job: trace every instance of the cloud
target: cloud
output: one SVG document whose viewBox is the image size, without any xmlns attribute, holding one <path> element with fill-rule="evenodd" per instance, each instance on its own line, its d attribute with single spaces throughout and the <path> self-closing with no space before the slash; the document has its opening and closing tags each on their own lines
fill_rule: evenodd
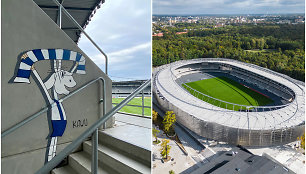
<svg viewBox="0 0 306 174">
<path fill-rule="evenodd" d="M 151 43 L 152 42 L 148 42 L 143 44 L 137 45 L 132 47 L 119 50 L 115 51 L 116 52 L 107 53 L 107 55 L 109 59 L 109 63 L 113 65 L 118 64 L 118 66 L 119 66 L 125 62 L 132 61 L 130 60 L 136 59 L 137 55 L 142 52 L 148 52 L 149 49 L 150 51 Z M 89 57 L 98 65 L 103 65 L 105 62 L 105 56 L 101 54 L 96 54 Z"/>
<path fill-rule="evenodd" d="M 142 44 L 138 45 L 128 48 L 120 50 L 115 52 L 109 53 L 109 56 L 125 56 L 131 54 L 135 52 L 140 51 L 144 49 L 147 49 L 151 47 L 151 42 L 149 42 Z"/>
<path fill-rule="evenodd" d="M 150 77 L 151 71 L 151 48 L 150 50 L 151 42 L 151 2 L 146 0 L 134 0 L 127 3 L 125 0 L 107 0 L 96 13 L 85 30 L 91 37 L 102 49 L 106 53 L 109 58 L 109 74 L 115 75 L 118 74 L 122 74 L 126 77 L 134 78 L 135 74 L 131 69 L 137 72 L 141 72 L 141 79 L 146 79 Z M 105 57 L 83 36 L 81 36 L 79 47 L 104 71 Z M 137 77 L 139 77 L 138 73 Z"/>
<path fill-rule="evenodd" d="M 304 0 L 204 0 L 206 1 L 200 0 L 192 0 L 188 1 L 176 0 L 153 0 L 153 14 L 236 14 L 265 13 L 269 12 L 274 13 L 304 13 L 305 4 Z"/>
</svg>

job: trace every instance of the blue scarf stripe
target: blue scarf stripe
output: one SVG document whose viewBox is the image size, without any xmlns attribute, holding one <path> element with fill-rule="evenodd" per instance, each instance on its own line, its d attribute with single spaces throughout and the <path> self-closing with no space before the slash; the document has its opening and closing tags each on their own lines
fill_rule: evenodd
<svg viewBox="0 0 306 174">
<path fill-rule="evenodd" d="M 79 53 L 77 53 L 76 57 L 76 61 L 78 61 L 78 63 L 81 59 L 82 55 Z"/>
<path fill-rule="evenodd" d="M 65 50 L 64 48 L 63 53 L 63 60 L 70 60 L 70 56 L 71 52 L 70 50 Z"/>
<path fill-rule="evenodd" d="M 28 78 L 30 77 L 31 70 L 28 70 L 18 69 L 17 73 L 17 77 Z"/>
<path fill-rule="evenodd" d="M 77 70 L 85 70 L 85 65 L 78 65 L 77 68 Z"/>
<path fill-rule="evenodd" d="M 55 49 L 48 49 L 49 57 L 50 60 L 55 60 L 56 58 L 56 54 Z"/>
<path fill-rule="evenodd" d="M 30 66 L 31 66 L 35 63 L 28 57 L 26 58 L 21 60 L 21 62 L 22 62 Z"/>
<path fill-rule="evenodd" d="M 40 49 L 36 49 L 32 51 L 38 60 L 38 61 L 42 60 L 46 60 L 45 59 Z"/>
</svg>

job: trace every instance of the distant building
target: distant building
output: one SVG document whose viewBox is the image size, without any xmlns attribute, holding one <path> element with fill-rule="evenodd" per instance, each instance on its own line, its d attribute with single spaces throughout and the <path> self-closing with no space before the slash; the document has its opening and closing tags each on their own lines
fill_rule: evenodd
<svg viewBox="0 0 306 174">
<path fill-rule="evenodd" d="M 217 23 L 214 27 L 217 28 L 225 26 L 224 25 L 224 23 Z"/>
<path fill-rule="evenodd" d="M 289 20 L 280 20 L 280 21 L 276 23 L 278 24 L 291 24 L 291 21 Z"/>
<path fill-rule="evenodd" d="M 184 32 L 176 32 L 177 35 L 184 34 L 188 33 L 186 32 L 188 31 Z"/>
<path fill-rule="evenodd" d="M 153 36 L 162 37 L 163 35 L 163 33 L 157 33 L 155 34 L 151 35 Z"/>
<path fill-rule="evenodd" d="M 151 36 L 163 37 L 163 33 L 156 33 Z M 186 29 L 184 32 L 176 32 L 177 35 L 184 34 L 188 33 Z"/>
</svg>

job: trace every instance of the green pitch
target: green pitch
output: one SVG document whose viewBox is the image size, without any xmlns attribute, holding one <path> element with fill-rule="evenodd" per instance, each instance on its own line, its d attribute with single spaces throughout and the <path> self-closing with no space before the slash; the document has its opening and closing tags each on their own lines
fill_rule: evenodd
<svg viewBox="0 0 306 174">
<path fill-rule="evenodd" d="M 202 93 L 215 98 L 228 102 L 242 105 L 255 106 L 263 106 L 273 102 L 271 99 L 242 85 L 241 84 L 226 77 L 218 77 L 214 78 L 208 79 L 187 83 L 188 86 Z M 211 99 L 201 94 L 197 94 L 193 91 L 183 84 L 183 87 L 188 90 L 191 94 L 200 99 L 207 102 L 220 107 L 238 111 L 240 109 L 247 109 L 244 107 L 234 106 L 231 104 L 220 103 L 219 101 Z"/>
<path fill-rule="evenodd" d="M 118 112 L 124 112 L 133 114 L 142 115 L 142 108 L 140 107 L 129 106 L 125 106 Z M 137 105 L 142 106 L 142 99 L 141 97 L 139 98 L 135 98 L 131 100 L 128 104 L 131 105 Z M 144 100 L 144 106 L 148 106 L 151 107 L 151 97 L 145 97 Z M 125 99 L 126 98 L 113 98 L 112 101 L 112 103 L 119 103 Z M 144 115 L 147 116 L 151 116 L 151 109 L 149 108 L 145 108 L 144 111 Z M 114 106 L 117 104 L 113 104 Z"/>
</svg>

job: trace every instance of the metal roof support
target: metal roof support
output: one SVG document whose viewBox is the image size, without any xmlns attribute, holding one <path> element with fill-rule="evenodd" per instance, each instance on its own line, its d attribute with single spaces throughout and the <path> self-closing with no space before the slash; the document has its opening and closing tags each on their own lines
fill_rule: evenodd
<svg viewBox="0 0 306 174">
<path fill-rule="evenodd" d="M 65 9 L 70 10 L 86 11 L 92 11 L 95 9 L 93 8 L 87 8 L 73 7 L 65 7 Z M 39 7 L 43 9 L 54 10 L 58 10 L 58 6 L 51 6 L 39 5 Z"/>
<path fill-rule="evenodd" d="M 53 1 L 57 6 L 62 8 L 62 10 L 73 23 L 75 23 L 75 24 L 84 34 L 91 42 L 105 57 L 105 74 L 108 75 L 108 58 L 107 56 L 103 51 L 91 38 L 78 23 L 69 13 L 57 0 L 53 0 Z"/>
<path fill-rule="evenodd" d="M 63 28 L 60 29 L 64 30 L 74 30 L 79 31 L 81 29 L 77 28 L 70 27 L 66 28 L 67 27 Z"/>
<path fill-rule="evenodd" d="M 58 9 L 57 22 L 58 25 L 61 29 L 62 27 L 62 13 L 61 6 L 59 6 Z"/>
</svg>

